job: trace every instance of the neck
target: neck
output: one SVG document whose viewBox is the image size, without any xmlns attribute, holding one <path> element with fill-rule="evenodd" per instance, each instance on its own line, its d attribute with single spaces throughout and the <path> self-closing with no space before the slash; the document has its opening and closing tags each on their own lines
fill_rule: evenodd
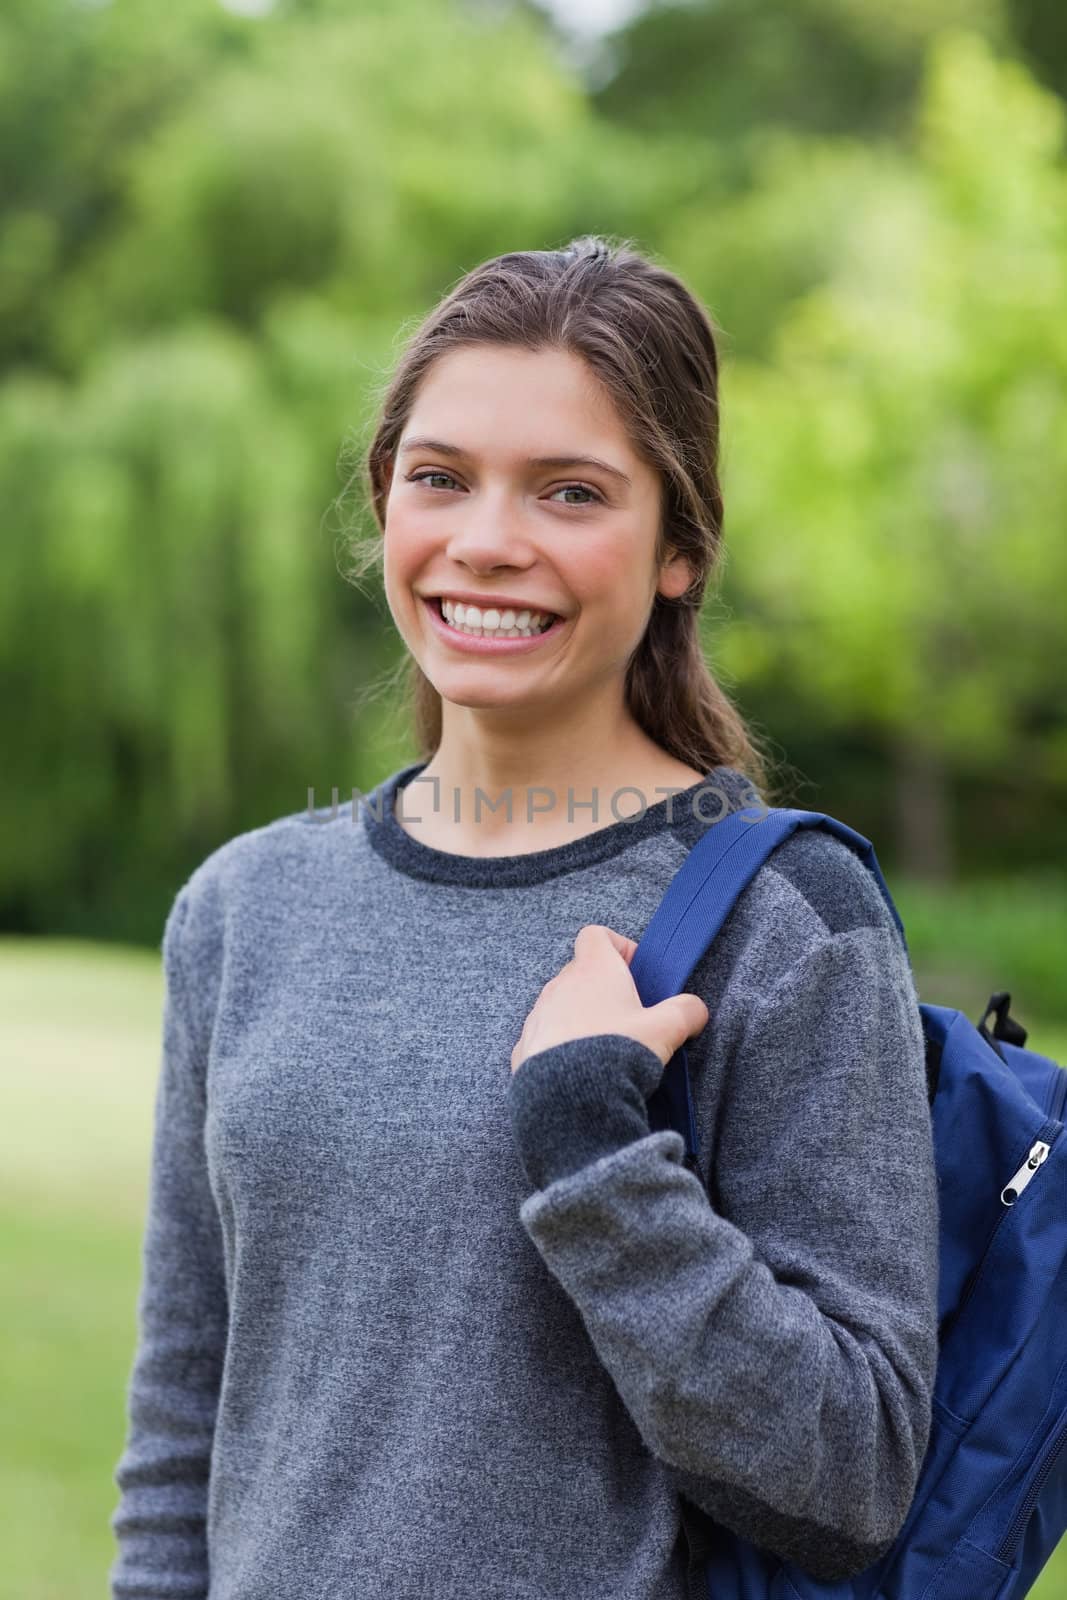
<svg viewBox="0 0 1067 1600">
<path fill-rule="evenodd" d="M 412 791 L 410 830 L 449 838 L 452 849 L 464 850 L 463 840 L 471 841 L 471 853 L 483 853 L 488 841 L 524 841 L 518 848 L 541 848 L 636 814 L 705 776 L 671 755 L 642 730 L 623 706 L 585 705 L 572 718 L 562 719 L 557 711 L 539 720 L 525 708 L 522 718 L 444 702 L 441 742 Z"/>
</svg>

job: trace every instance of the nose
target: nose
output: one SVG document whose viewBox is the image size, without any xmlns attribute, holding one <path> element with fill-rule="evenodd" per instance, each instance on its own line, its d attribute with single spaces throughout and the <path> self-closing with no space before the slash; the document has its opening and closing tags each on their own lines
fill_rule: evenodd
<svg viewBox="0 0 1067 1600">
<path fill-rule="evenodd" d="M 523 526 L 521 514 L 503 491 L 498 494 L 483 493 L 455 513 L 455 526 L 447 541 L 446 549 L 449 558 L 477 573 L 488 573 L 500 567 L 523 570 L 535 563 L 536 553 Z"/>
</svg>

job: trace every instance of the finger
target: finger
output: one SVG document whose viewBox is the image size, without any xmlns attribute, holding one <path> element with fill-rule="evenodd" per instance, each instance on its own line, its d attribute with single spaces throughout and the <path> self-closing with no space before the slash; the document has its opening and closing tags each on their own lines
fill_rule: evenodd
<svg viewBox="0 0 1067 1600">
<path fill-rule="evenodd" d="M 637 947 L 637 942 L 603 925 L 589 924 L 580 929 L 575 941 L 576 955 L 579 942 L 584 935 L 597 935 L 596 939 L 585 939 L 592 949 L 603 944 L 605 937 L 615 950 L 624 957 L 628 965 Z"/>
<path fill-rule="evenodd" d="M 638 947 L 637 942 L 611 929 L 606 929 L 609 937 L 614 947 L 629 965 Z"/>
<path fill-rule="evenodd" d="M 690 993 L 685 993 L 675 998 L 683 1002 L 682 1008 L 683 1024 L 688 1026 L 688 1031 L 686 1037 L 691 1037 L 700 1032 L 707 1026 L 710 1016 L 708 1007 L 700 997 Z"/>
<path fill-rule="evenodd" d="M 697 996 L 687 993 L 669 998 L 648 1009 L 656 1013 L 656 1031 L 654 1048 L 665 1065 L 683 1043 L 701 1032 L 707 1024 L 709 1017 L 708 1009 Z"/>
</svg>

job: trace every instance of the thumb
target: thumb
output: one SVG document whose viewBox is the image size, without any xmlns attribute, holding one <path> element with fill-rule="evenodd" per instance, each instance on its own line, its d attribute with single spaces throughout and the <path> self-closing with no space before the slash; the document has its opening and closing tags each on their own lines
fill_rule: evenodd
<svg viewBox="0 0 1067 1600">
<path fill-rule="evenodd" d="M 683 993 L 660 1002 L 650 1009 L 649 1016 L 656 1029 L 657 1043 L 653 1046 L 665 1065 L 684 1042 L 690 1037 L 702 1031 L 709 1019 L 709 1012 L 705 1003 L 698 996 L 688 993 Z"/>
</svg>

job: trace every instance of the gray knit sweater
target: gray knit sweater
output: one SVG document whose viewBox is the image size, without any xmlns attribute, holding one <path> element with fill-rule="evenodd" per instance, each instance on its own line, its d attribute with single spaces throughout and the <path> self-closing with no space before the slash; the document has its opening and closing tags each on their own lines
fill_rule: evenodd
<svg viewBox="0 0 1067 1600">
<path fill-rule="evenodd" d="M 578 928 L 596 921 L 638 940 L 688 850 L 717 814 L 754 799 L 742 774 L 720 766 L 700 785 L 562 845 L 516 856 L 468 857 L 422 845 L 397 824 L 392 797 L 423 770 L 418 762 L 395 772 L 353 808 L 295 813 L 235 837 L 210 854 L 177 893 L 161 940 L 166 987 L 136 1352 L 129 1383 L 127 1440 L 118 1466 L 112 1597 L 135 1600 L 678 1600 L 695 1591 L 681 1511 L 696 1506 L 725 1528 L 825 1579 L 861 1572 L 892 1544 L 906 1517 L 928 1440 L 937 1353 L 938 1197 L 918 1000 L 904 950 L 876 885 L 846 845 L 819 829 L 797 832 L 758 870 L 687 986 L 709 1005 L 710 1024 L 687 1044 L 705 1185 L 684 1164 L 680 1134 L 650 1130 L 645 1102 L 663 1073 L 656 1054 L 623 1034 L 602 1034 L 541 1050 L 511 1075 L 509 1056 L 541 987 L 571 958 Z M 414 816 L 431 789 L 415 782 L 402 801 Z"/>
</svg>

